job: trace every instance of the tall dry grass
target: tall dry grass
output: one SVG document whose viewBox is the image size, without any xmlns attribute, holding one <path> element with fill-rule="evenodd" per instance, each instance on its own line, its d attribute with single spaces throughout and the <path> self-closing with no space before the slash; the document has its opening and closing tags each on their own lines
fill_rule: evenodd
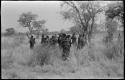
<svg viewBox="0 0 125 80">
<path fill-rule="evenodd" d="M 109 56 L 109 52 L 113 49 L 108 49 L 103 45 L 102 41 L 98 41 L 96 40 L 97 38 L 88 46 L 84 46 L 84 48 L 80 50 L 77 50 L 75 46 L 72 46 L 70 50 L 70 54 L 68 59 L 67 61 L 63 61 L 61 57 L 62 53 L 62 50 L 59 49 L 58 44 L 57 46 L 43 45 L 39 44 L 35 44 L 35 45 L 34 49 L 30 50 L 28 42 L 25 38 L 19 39 L 17 37 L 15 38 L 2 38 L 2 51 L 1 60 L 2 64 L 1 64 L 3 72 L 2 73 L 3 75 L 1 76 L 7 77 L 7 75 L 11 76 L 8 78 L 23 78 L 25 77 L 21 76 L 25 74 L 26 77 L 24 78 L 28 79 L 31 74 L 33 79 L 33 77 L 37 76 L 34 74 L 34 76 L 30 73 L 50 73 L 57 75 L 68 77 L 72 75 L 70 74 L 75 74 L 71 76 L 73 77 L 73 76 L 76 77 L 83 78 L 88 76 L 88 77 L 92 76 L 90 77 L 123 77 L 123 60 L 122 63 L 121 63 L 117 61 L 115 57 L 114 59 L 116 60 L 112 60 L 111 59 Z M 118 60 L 122 57 L 119 56 L 119 58 L 117 58 Z M 14 74 L 17 77 L 13 77 Z M 120 46 L 119 42 L 117 45 L 119 44 L 119 46 Z M 121 47 L 118 48 L 121 49 Z M 13 47 L 11 46 L 14 45 Z M 4 74 L 7 73 L 9 74 Z M 20 71 L 20 75 L 19 73 Z"/>
</svg>

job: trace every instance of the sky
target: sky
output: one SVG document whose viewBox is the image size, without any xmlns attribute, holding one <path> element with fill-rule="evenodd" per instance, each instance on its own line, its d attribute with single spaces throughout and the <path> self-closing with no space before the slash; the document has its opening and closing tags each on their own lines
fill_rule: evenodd
<svg viewBox="0 0 125 80">
<path fill-rule="evenodd" d="M 62 29 L 68 30 L 70 26 L 71 28 L 72 24 L 73 23 L 64 20 L 60 13 L 61 7 L 60 8 L 60 3 L 61 1 L 35 1 L 37 2 L 33 1 L 8 1 L 10 2 L 6 1 L 3 1 L 1 5 L 1 15 L 2 31 L 5 31 L 6 28 L 13 27 L 18 31 L 26 31 L 26 28 L 23 28 L 22 25 L 21 27 L 17 21 L 19 18 L 19 17 L 22 13 L 26 13 L 30 11 L 31 12 L 34 14 L 36 14 L 40 17 L 37 18 L 37 20 L 42 20 L 42 19 L 46 20 L 46 24 L 45 25 L 47 29 L 48 27 L 49 31 L 60 31 Z"/>
<path fill-rule="evenodd" d="M 74 25 L 70 22 L 69 21 L 65 21 L 60 13 L 61 9 L 60 5 L 61 1 L 2 1 L 1 4 L 2 2 L 1 7 L 1 22 L 2 26 L 1 28 L 2 32 L 4 32 L 6 28 L 12 27 L 16 29 L 16 30 L 20 32 L 24 32 L 28 30 L 28 29 L 25 28 L 19 25 L 20 24 L 16 21 L 20 18 L 19 17 L 22 13 L 26 13 L 30 11 L 31 12 L 34 14 L 36 14 L 40 17 L 37 18 L 37 20 L 42 20 L 42 19 L 46 20 L 45 26 L 50 30 L 48 31 L 61 31 L 59 30 L 63 29 L 67 30 L 72 26 Z"/>
</svg>

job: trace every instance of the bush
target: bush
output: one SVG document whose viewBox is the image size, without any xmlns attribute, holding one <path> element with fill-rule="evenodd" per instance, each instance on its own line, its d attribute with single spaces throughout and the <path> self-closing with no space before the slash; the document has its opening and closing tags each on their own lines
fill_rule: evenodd
<svg viewBox="0 0 125 80">
<path fill-rule="evenodd" d="M 109 59 L 113 59 L 114 55 L 112 48 L 108 48 L 104 53 L 105 56 Z"/>
<path fill-rule="evenodd" d="M 60 58 L 60 53 L 59 49 L 55 46 L 56 47 L 52 47 L 48 45 L 38 45 L 33 49 L 33 53 L 32 64 L 35 65 L 41 65 L 41 66 L 45 64 L 52 64 L 55 62 L 53 61 L 57 59 L 54 58 Z"/>
<path fill-rule="evenodd" d="M 52 65 L 52 68 L 54 68 L 54 71 L 59 72 L 57 71 L 61 72 L 60 71 L 66 72 L 64 71 L 68 72 L 72 71 L 70 72 L 77 70 L 80 66 L 80 65 L 84 66 L 82 65 L 88 65 L 88 61 L 89 59 L 87 51 L 88 53 L 88 48 L 86 51 L 87 46 L 85 49 L 78 51 L 73 47 L 71 47 L 71 50 L 68 60 L 64 61 L 62 59 L 62 53 L 58 46 L 52 47 L 48 45 L 44 46 L 46 45 L 37 45 L 33 50 L 34 54 L 33 52 L 32 60 L 30 61 L 33 66 L 38 66 L 36 65 L 40 66 L 44 66 L 43 67 L 48 65 Z"/>
<path fill-rule="evenodd" d="M 116 37 L 115 36 L 119 35 L 117 33 L 116 35 L 115 33 L 114 38 L 111 39 L 110 37 L 106 36 L 103 41 L 104 41 L 104 42 L 107 47 L 107 48 L 104 53 L 105 56 L 109 59 L 117 58 L 120 57 L 124 56 L 124 38 L 122 34 L 120 36 Z"/>
<path fill-rule="evenodd" d="M 87 45 L 85 46 L 83 47 L 85 48 L 78 50 L 73 46 L 71 47 L 70 56 L 70 60 L 69 60 L 72 66 L 72 67 L 77 68 L 81 66 L 85 66 L 89 65 L 89 62 L 90 56 L 88 52 L 89 50 L 88 46 Z"/>
<path fill-rule="evenodd" d="M 22 46 L 21 41 L 23 40 L 20 40 L 13 36 L 14 37 L 2 37 L 2 43 L 1 41 L 2 45 L 2 49 L 7 49 L 16 48 L 20 46 L 21 44 Z"/>
<path fill-rule="evenodd" d="M 111 45 L 112 45 L 113 40 L 112 42 L 113 38 L 110 36 L 108 35 L 104 37 L 103 40 L 104 44 L 108 47 Z"/>
<path fill-rule="evenodd" d="M 11 68 L 14 61 L 13 56 L 12 58 L 13 52 L 12 50 L 9 50 L 5 52 L 3 51 L 2 50 L 1 63 L 1 68 L 5 69 L 10 68 Z"/>
<path fill-rule="evenodd" d="M 122 41 L 116 41 L 116 42 L 110 45 L 110 47 L 109 47 L 105 50 L 104 55 L 109 59 L 117 58 L 120 57 L 124 56 L 124 42 Z"/>
</svg>

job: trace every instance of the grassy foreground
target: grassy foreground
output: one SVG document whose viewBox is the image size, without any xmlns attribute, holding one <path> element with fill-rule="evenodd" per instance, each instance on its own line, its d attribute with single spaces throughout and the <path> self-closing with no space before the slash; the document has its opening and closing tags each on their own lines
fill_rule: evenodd
<svg viewBox="0 0 125 80">
<path fill-rule="evenodd" d="M 111 50 L 107 49 L 105 45 L 103 43 L 103 37 L 105 37 L 101 34 L 97 34 L 99 35 L 94 36 L 89 46 L 85 46 L 84 48 L 80 50 L 75 50 L 77 49 L 73 46 L 71 47 L 70 56 L 68 61 L 62 61 L 61 56 L 62 53 L 58 46 L 52 47 L 48 45 L 40 45 L 38 40 L 37 42 L 34 49 L 32 50 L 30 50 L 28 42 L 28 39 L 24 37 L 21 37 L 20 40 L 17 36 L 15 37 L 2 37 L 1 44 L 2 42 L 1 51 L 1 61 L 2 79 L 48 79 L 52 78 L 71 79 L 73 78 L 78 79 L 100 78 L 116 78 L 121 79 L 125 76 L 123 75 L 124 67 L 124 57 L 122 56 L 113 57 L 113 58 L 109 56 Z M 41 62 L 43 62 L 46 64 L 42 66 L 41 66 Z"/>
</svg>

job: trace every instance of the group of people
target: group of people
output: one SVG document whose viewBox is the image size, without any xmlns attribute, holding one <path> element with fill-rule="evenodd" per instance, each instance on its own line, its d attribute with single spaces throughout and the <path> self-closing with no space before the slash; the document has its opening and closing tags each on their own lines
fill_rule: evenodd
<svg viewBox="0 0 125 80">
<path fill-rule="evenodd" d="M 77 49 L 79 49 L 83 48 L 83 47 L 85 44 L 85 39 L 84 35 L 79 34 L 79 36 L 77 39 L 76 34 L 69 35 L 64 33 L 61 33 L 57 35 L 52 35 L 52 37 L 50 37 L 47 35 L 42 34 L 41 40 L 41 44 L 45 45 L 49 45 L 48 44 L 52 46 L 54 46 L 58 45 L 60 49 L 62 49 L 63 52 L 62 57 L 65 61 L 68 57 L 70 52 L 70 48 L 72 44 L 73 45 L 77 47 Z M 29 42 L 30 42 L 30 48 L 32 49 L 34 47 L 35 41 L 35 37 L 34 39 L 32 35 Z"/>
</svg>

